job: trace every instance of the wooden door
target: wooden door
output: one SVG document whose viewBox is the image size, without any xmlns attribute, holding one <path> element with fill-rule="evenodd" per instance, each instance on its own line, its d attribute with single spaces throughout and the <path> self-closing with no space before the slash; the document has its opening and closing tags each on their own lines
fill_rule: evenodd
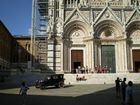
<svg viewBox="0 0 140 105">
<path fill-rule="evenodd" d="M 75 73 L 75 69 L 79 67 L 78 66 L 82 67 L 83 65 L 83 50 L 72 50 L 71 53 L 71 72 L 74 73 Z"/>
</svg>

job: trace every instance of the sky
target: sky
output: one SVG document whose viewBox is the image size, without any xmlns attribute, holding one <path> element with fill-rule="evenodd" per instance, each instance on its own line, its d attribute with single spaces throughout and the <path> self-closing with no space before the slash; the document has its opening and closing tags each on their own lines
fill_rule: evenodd
<svg viewBox="0 0 140 105">
<path fill-rule="evenodd" d="M 0 19 L 7 28 L 12 35 L 21 35 L 25 36 L 30 34 L 29 31 L 29 30 L 31 26 L 31 19 L 32 0 L 0 0 Z"/>
</svg>

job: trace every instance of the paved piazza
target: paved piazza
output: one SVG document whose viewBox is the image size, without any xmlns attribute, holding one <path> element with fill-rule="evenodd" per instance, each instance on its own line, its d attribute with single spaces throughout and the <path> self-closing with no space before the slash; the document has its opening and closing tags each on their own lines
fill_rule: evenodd
<svg viewBox="0 0 140 105">
<path fill-rule="evenodd" d="M 121 98 L 116 98 L 115 95 L 115 91 L 114 84 L 107 84 L 99 85 L 101 84 L 95 85 L 68 85 L 64 87 L 66 88 L 60 88 L 48 87 L 48 88 L 43 90 L 37 89 L 33 86 L 31 86 L 28 92 L 28 96 L 26 98 L 26 104 L 29 105 L 121 105 Z M 2 105 L 22 105 L 22 100 L 21 96 L 18 95 L 19 89 L 20 88 L 4 88 L 0 90 L 0 97 Z M 140 91 L 140 85 L 134 85 L 134 105 L 140 105 L 140 99 L 139 101 Z"/>
</svg>

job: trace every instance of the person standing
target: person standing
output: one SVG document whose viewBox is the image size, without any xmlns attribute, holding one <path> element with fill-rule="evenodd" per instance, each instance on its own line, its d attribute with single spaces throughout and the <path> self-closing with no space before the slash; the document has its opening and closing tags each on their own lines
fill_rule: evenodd
<svg viewBox="0 0 140 105">
<path fill-rule="evenodd" d="M 122 98 L 122 104 L 126 103 L 125 102 L 125 95 L 126 89 L 126 85 L 125 81 L 126 83 L 126 78 L 123 78 L 123 82 L 122 80 L 121 85 Z"/>
<path fill-rule="evenodd" d="M 125 99 L 125 105 L 133 105 L 133 91 L 132 86 L 133 88 L 133 83 L 134 82 L 130 81 L 129 80 L 128 85 L 126 88 Z"/>
<path fill-rule="evenodd" d="M 23 102 L 21 103 L 24 105 L 25 105 L 26 96 L 27 94 L 27 90 L 29 89 L 26 85 L 24 81 L 21 83 L 21 85 L 19 93 L 22 97 Z"/>
<path fill-rule="evenodd" d="M 121 81 L 118 76 L 116 80 L 115 79 L 116 89 L 116 97 L 120 97 L 120 83 Z"/>
</svg>

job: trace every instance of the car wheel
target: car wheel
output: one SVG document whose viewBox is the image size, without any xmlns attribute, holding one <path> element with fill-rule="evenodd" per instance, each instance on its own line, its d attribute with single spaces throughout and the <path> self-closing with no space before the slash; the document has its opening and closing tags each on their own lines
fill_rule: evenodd
<svg viewBox="0 0 140 105">
<path fill-rule="evenodd" d="M 37 88 L 41 87 L 39 85 L 39 84 L 36 83 L 35 86 Z"/>
<path fill-rule="evenodd" d="M 64 82 L 59 82 L 59 88 L 64 87 Z"/>
<path fill-rule="evenodd" d="M 39 86 L 37 85 L 35 85 L 35 88 L 39 88 Z"/>
<path fill-rule="evenodd" d="M 40 86 L 40 89 L 45 89 L 47 87 L 45 86 Z"/>
</svg>

